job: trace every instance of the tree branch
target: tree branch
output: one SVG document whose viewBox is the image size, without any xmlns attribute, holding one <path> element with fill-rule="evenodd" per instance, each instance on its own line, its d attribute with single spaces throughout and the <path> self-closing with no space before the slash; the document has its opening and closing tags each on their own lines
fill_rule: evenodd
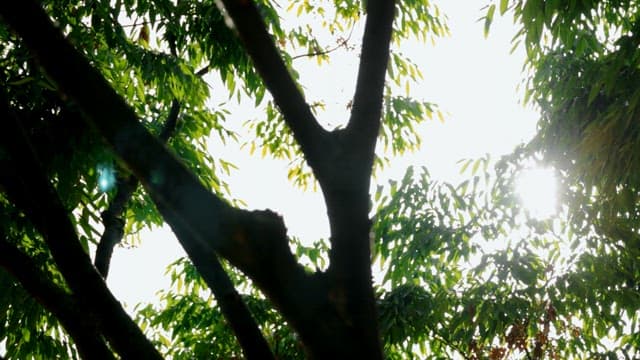
<svg viewBox="0 0 640 360">
<path fill-rule="evenodd" d="M 105 279 L 107 278 L 111 259 L 114 247 L 121 242 L 124 235 L 124 230 L 125 222 L 122 218 L 122 214 L 133 193 L 139 184 L 138 180 L 133 175 L 117 182 L 116 196 L 110 204 L 107 210 L 102 213 L 102 218 L 105 228 L 97 247 L 94 262 L 95 266 Z M 181 105 L 177 99 L 173 99 L 171 105 L 167 118 L 159 135 L 159 139 L 165 144 L 174 133 L 176 128 Z M 177 52 L 174 38 L 169 43 L 170 52 L 173 57 L 177 58 Z M 208 65 L 195 74 L 201 76 L 210 70 Z"/>
<path fill-rule="evenodd" d="M 273 355 L 267 343 L 254 320 L 218 260 L 216 255 L 210 247 L 204 247 L 196 241 L 188 238 L 192 235 L 187 231 L 175 234 L 185 249 L 192 247 L 188 254 L 198 254 L 190 257 L 210 288 L 220 306 L 222 312 L 236 336 L 248 359 L 272 359 Z M 102 216 L 105 223 L 105 230 L 98 246 L 96 253 L 95 265 L 106 279 L 109 262 L 114 246 L 122 240 L 124 222 L 120 216 L 132 193 L 138 185 L 137 179 L 132 177 L 119 185 L 116 197 Z M 159 138 L 165 141 L 170 137 L 170 133 L 167 129 L 174 128 L 178 113 L 176 105 L 178 101 L 174 101 L 169 117 Z"/>
<path fill-rule="evenodd" d="M 107 208 L 101 215 L 104 227 L 103 233 L 97 245 L 94 263 L 95 267 L 105 280 L 107 278 L 114 247 L 121 242 L 124 235 L 125 220 L 122 218 L 122 214 L 133 193 L 139 184 L 136 178 L 131 176 L 124 179 L 119 179 L 117 185 L 116 195 Z"/>
<path fill-rule="evenodd" d="M 160 212 L 176 234 L 195 265 L 201 272 L 203 264 L 214 251 L 226 258 L 255 281 L 298 331 L 305 344 L 316 343 L 316 349 L 322 349 L 323 343 L 320 339 L 341 336 L 328 326 L 320 326 L 331 316 L 334 324 L 338 322 L 336 314 L 324 308 L 327 302 L 326 287 L 320 277 L 306 274 L 289 249 L 284 225 L 281 219 L 268 212 L 250 212 L 234 209 L 205 188 L 191 172 L 139 123 L 134 112 L 110 86 L 97 70 L 91 67 L 87 60 L 70 45 L 53 25 L 44 11 L 32 1 L 24 0 L 17 2 L 0 2 L 0 16 L 17 31 L 51 78 L 65 95 L 80 107 L 89 123 L 95 127 L 151 195 Z M 314 126 L 301 125 L 308 130 Z"/>
<path fill-rule="evenodd" d="M 229 206 L 202 186 L 196 177 L 156 138 L 152 135 L 139 123 L 135 113 L 110 86 L 98 71 L 91 67 L 84 57 L 71 46 L 54 26 L 44 11 L 35 3 L 29 0 L 17 2 L 0 2 L 0 14 L 22 37 L 41 65 L 66 96 L 76 102 L 90 122 L 113 148 L 114 152 L 125 161 L 127 166 L 162 206 L 168 216 L 187 225 L 193 223 L 202 228 L 192 230 L 199 234 L 197 240 L 208 246 L 220 242 L 222 238 L 204 239 L 201 234 L 221 234 L 221 219 Z"/>
<path fill-rule="evenodd" d="M 255 321 L 218 259 L 216 254 L 211 247 L 203 246 L 199 241 L 195 241 L 191 232 L 187 229 L 179 227 L 173 227 L 174 233 L 203 278 L 213 293 L 223 315 L 230 325 L 240 344 L 247 359 L 275 359 L 264 337 Z"/>
<path fill-rule="evenodd" d="M 340 134 L 340 147 L 337 159 L 333 160 L 328 176 L 319 179 L 325 197 L 332 234 L 329 271 L 346 278 L 344 288 L 354 293 L 352 298 L 368 298 L 368 290 L 364 283 L 370 281 L 370 253 L 368 236 L 363 236 L 371 226 L 368 218 L 369 206 L 369 187 L 375 153 L 375 147 L 380 127 L 385 75 L 387 66 L 394 14 L 394 0 L 369 0 L 355 94 L 350 119 L 345 131 Z M 362 287 L 360 294 L 355 294 L 358 287 Z M 354 308 L 362 304 L 353 304 Z"/>
<path fill-rule="evenodd" d="M 181 104 L 177 99 L 173 99 L 171 105 L 168 116 L 159 135 L 159 139 L 165 144 L 175 133 L 180 112 Z"/>
<path fill-rule="evenodd" d="M 272 359 L 273 355 L 265 339 L 246 306 L 235 289 L 231 281 L 210 247 L 204 247 L 192 239 L 188 231 L 175 234 L 185 249 L 189 246 L 193 248 L 189 253 L 198 255 L 191 257 L 219 304 L 222 312 L 236 336 L 248 359 Z M 102 275 L 106 278 L 114 246 L 122 240 L 124 221 L 121 217 L 122 213 L 132 194 L 139 184 L 138 180 L 133 176 L 119 183 L 116 196 L 102 216 L 105 228 L 96 252 L 95 264 Z M 175 98 L 172 102 L 169 114 L 159 135 L 159 139 L 165 144 L 175 132 L 181 105 Z M 172 54 L 177 53 L 172 46 Z"/>
<path fill-rule="evenodd" d="M 372 156 L 369 160 L 372 165 L 375 146 L 380 127 L 385 76 L 387 68 L 395 8 L 395 0 L 369 0 L 358 74 L 351 115 L 347 128 L 347 133 L 355 148 L 362 147 Z"/>
<path fill-rule="evenodd" d="M 329 133 L 320 126 L 312 113 L 310 108 L 288 70 L 271 36 L 267 31 L 267 27 L 253 1 L 243 0 L 223 0 L 224 7 L 231 18 L 240 37 L 258 72 L 272 95 L 282 114 L 287 124 L 291 129 L 296 140 L 301 147 L 306 159 L 313 171 L 317 172 L 318 164 L 323 158 L 323 153 L 326 149 L 326 139 Z"/>
<path fill-rule="evenodd" d="M 122 218 L 122 214 L 133 193 L 139 185 L 138 181 L 133 175 L 126 178 L 119 180 L 117 184 L 116 195 L 106 210 L 102 214 L 103 223 L 105 228 L 97 246 L 94 263 L 100 273 L 106 279 L 108 275 L 109 267 L 114 247 L 121 242 L 124 235 L 125 220 Z M 176 127 L 181 105 L 179 101 L 174 99 L 171 105 L 168 116 L 159 135 L 160 140 L 165 144 L 175 132 Z"/>
<path fill-rule="evenodd" d="M 11 178 L 5 174 L 1 177 L 3 187 L 10 199 L 26 213 L 30 220 L 43 236 L 59 269 L 73 292 L 78 298 L 82 305 L 91 309 L 99 318 L 98 325 L 118 353 L 127 358 L 158 359 L 162 357 L 127 314 L 108 289 L 102 278 L 93 266 L 90 259 L 81 246 L 73 225 L 67 216 L 67 212 L 44 173 L 33 149 L 18 120 L 8 108 L 8 100 L 1 93 L 0 106 L 0 113 L 4 119 L 4 127 L 0 133 L 1 144 L 5 146 L 10 158 L 11 166 L 17 176 Z"/>
<path fill-rule="evenodd" d="M 16 279 L 20 282 L 23 288 L 57 318 L 74 341 L 82 358 L 87 359 L 101 359 L 110 360 L 115 358 L 105 343 L 101 334 L 97 328 L 94 317 L 67 293 L 50 281 L 48 275 L 41 271 L 35 263 L 25 254 L 8 241 L 4 229 L 0 228 L 0 265 L 4 268 Z"/>
<path fill-rule="evenodd" d="M 116 153 L 127 165 L 149 192 L 161 213 L 176 232 L 188 232 L 193 235 L 187 241 L 196 241 L 204 248 L 210 248 L 218 252 L 244 271 L 253 263 L 247 260 L 247 250 L 250 256 L 266 256 L 270 254 L 255 253 L 247 243 L 238 238 L 238 221 L 242 217 L 245 223 L 252 213 L 234 209 L 203 186 L 198 180 L 158 139 L 154 137 L 139 123 L 135 114 L 101 76 L 62 36 L 55 28 L 41 8 L 30 1 L 26 0 L 21 2 L 0 3 L 0 15 L 17 30 L 34 53 L 40 64 L 68 97 L 74 100 Z M 281 221 L 282 233 L 286 232 Z"/>
</svg>

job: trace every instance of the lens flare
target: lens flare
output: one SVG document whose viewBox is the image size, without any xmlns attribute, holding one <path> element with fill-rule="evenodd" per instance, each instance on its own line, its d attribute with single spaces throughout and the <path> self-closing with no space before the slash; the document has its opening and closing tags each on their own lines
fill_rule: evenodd
<svg viewBox="0 0 640 360">
<path fill-rule="evenodd" d="M 107 192 L 115 186 L 116 180 L 115 171 L 112 165 L 100 164 L 97 166 L 98 180 L 98 186 L 99 190 L 103 192 Z"/>
</svg>

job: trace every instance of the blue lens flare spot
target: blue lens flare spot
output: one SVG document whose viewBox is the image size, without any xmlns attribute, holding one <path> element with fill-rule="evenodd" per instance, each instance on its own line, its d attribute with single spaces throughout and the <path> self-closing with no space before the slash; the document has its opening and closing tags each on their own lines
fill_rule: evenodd
<svg viewBox="0 0 640 360">
<path fill-rule="evenodd" d="M 115 186 L 116 180 L 115 171 L 112 165 L 99 164 L 97 167 L 98 179 L 98 185 L 99 189 L 103 192 L 107 192 Z"/>
</svg>

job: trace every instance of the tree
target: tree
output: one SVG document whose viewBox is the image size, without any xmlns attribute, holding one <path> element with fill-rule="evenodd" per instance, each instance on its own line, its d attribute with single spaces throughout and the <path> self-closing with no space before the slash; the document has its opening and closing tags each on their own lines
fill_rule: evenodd
<svg viewBox="0 0 640 360">
<path fill-rule="evenodd" d="M 621 256 L 579 246 L 566 255 L 560 251 L 574 224 L 563 218 L 540 220 L 527 217 L 511 188 L 518 168 L 531 151 L 527 147 L 494 164 L 488 159 L 467 160 L 461 167 L 470 177 L 459 185 L 433 182 L 426 170 L 409 170 L 403 179 L 370 190 L 372 172 L 386 161 L 375 149 L 378 140 L 395 155 L 420 144 L 412 126 L 438 111 L 432 104 L 393 94 L 396 86 L 421 76 L 416 67 L 394 50 L 394 44 L 411 35 L 423 39 L 447 33 L 437 9 L 425 2 L 372 1 L 364 2 L 290 3 L 299 15 L 321 16 L 329 33 L 336 32 L 338 47 L 351 45 L 349 33 L 364 18 L 359 74 L 348 120 L 333 130 L 319 124 L 313 113 L 322 103 L 307 104 L 288 51 L 303 48 L 306 56 L 327 62 L 329 52 L 308 28 L 284 29 L 276 2 L 225 1 L 222 11 L 209 1 L 81 1 L 2 2 L 0 36 L 3 52 L 0 151 L 1 166 L 0 282 L 11 291 L 0 294 L 0 338 L 6 341 L 8 358 L 238 358 L 405 358 L 604 358 L 637 353 L 638 290 L 618 285 L 638 273 L 617 271 L 617 259 L 633 260 L 634 247 Z M 332 237 L 309 247 L 288 237 L 282 217 L 270 211 L 246 211 L 230 196 L 217 175 L 232 165 L 207 152 L 205 138 L 212 132 L 217 139 L 232 141 L 236 135 L 225 127 L 226 109 L 207 106 L 209 90 L 202 76 L 210 71 L 219 75 L 230 96 L 247 96 L 264 107 L 265 119 L 254 121 L 255 142 L 264 153 L 287 158 L 293 163 L 290 175 L 299 186 L 317 181 L 326 201 Z M 164 292 L 161 304 L 139 308 L 133 321 L 105 285 L 112 248 L 142 227 L 167 222 L 190 258 L 177 261 L 171 268 L 175 287 Z M 623 340 L 612 349 L 603 347 L 603 340 L 612 328 Z M 383 280 L 375 285 L 371 279 L 371 263 L 382 264 Z M 593 242 L 612 241 L 608 233 L 592 235 Z M 526 24 L 522 34 L 535 32 L 539 23 Z M 511 244 L 491 251 L 496 242 Z M 505 12 L 510 4 L 501 0 L 500 9 Z M 496 7 L 486 13 L 489 24 Z"/>
<path fill-rule="evenodd" d="M 248 357 L 269 358 L 273 355 L 218 260 L 218 255 L 243 272 L 263 292 L 295 330 L 310 358 L 382 358 L 371 277 L 370 258 L 369 184 L 374 162 L 374 151 L 381 125 L 390 42 L 427 25 L 437 33 L 445 28 L 430 14 L 428 4 L 397 4 L 392 1 L 373 1 L 367 4 L 359 73 L 350 118 L 345 127 L 328 131 L 316 121 L 271 34 L 286 41 L 273 8 L 267 3 L 226 1 L 222 11 L 213 5 L 188 2 L 117 2 L 112 10 L 109 2 L 92 2 L 88 7 L 74 1 L 43 3 L 48 13 L 38 4 L 31 1 L 2 5 L 2 20 L 12 29 L 2 28 L 4 51 L 8 56 L 4 76 L 3 112 L 2 162 L 9 170 L 2 175 L 4 214 L 2 264 L 30 294 L 58 319 L 73 340 L 81 356 L 88 358 L 113 358 L 110 348 L 123 358 L 161 358 L 159 352 L 124 311 L 102 281 L 108 273 L 109 254 L 124 232 L 121 213 L 132 194 L 138 194 L 127 211 L 150 223 L 161 221 L 157 214 L 137 214 L 151 210 L 144 204 L 148 195 L 171 228 L 208 285 Z M 283 120 L 277 127 L 287 126 L 287 134 L 270 142 L 293 137 L 325 196 L 331 228 L 330 267 L 324 272 L 307 273 L 291 253 L 283 220 L 271 211 L 245 211 L 233 206 L 210 189 L 218 187 L 214 173 L 203 169 L 209 160 L 186 142 L 217 127 L 215 115 L 202 110 L 207 91 L 193 66 L 208 61 L 204 71 L 214 68 L 225 74 L 239 73 L 245 77 L 245 88 L 259 102 L 267 88 Z M 117 193 L 109 197 L 92 189 L 97 181 L 108 187 L 110 167 L 90 170 L 92 160 L 102 163 L 117 162 L 119 176 Z M 98 213 L 109 201 L 109 207 L 101 215 L 105 230 L 99 242 L 95 268 L 87 252 Z M 143 18 L 136 44 L 129 39 L 118 20 L 121 15 Z M 429 105 L 392 99 L 394 111 L 409 111 L 409 118 L 424 115 Z M 151 26 L 162 31 L 162 39 L 170 54 L 148 50 Z M 361 11 L 357 4 L 350 3 L 336 9 L 340 19 L 356 19 Z M 190 115 L 183 133 L 176 134 L 177 118 L 182 109 Z M 188 161 L 185 166 L 163 143 L 172 137 L 179 156 Z M 171 97 L 172 104 L 161 130 L 158 118 Z M 83 154 L 65 165 L 59 149 L 67 149 L 67 155 Z M 292 34 L 293 41 L 316 44 L 302 34 Z M 131 108 L 122 98 L 139 101 Z M 139 181 L 147 195 L 135 191 Z M 233 31 L 222 26 L 230 19 Z M 78 237 L 77 224 L 86 232 Z M 314 10 L 308 3 L 300 11 Z"/>
</svg>

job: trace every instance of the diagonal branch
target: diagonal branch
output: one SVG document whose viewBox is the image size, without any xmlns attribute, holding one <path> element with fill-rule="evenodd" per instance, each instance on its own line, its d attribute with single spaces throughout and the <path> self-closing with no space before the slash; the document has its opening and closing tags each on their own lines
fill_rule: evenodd
<svg viewBox="0 0 640 360">
<path fill-rule="evenodd" d="M 116 359 L 105 343 L 95 323 L 95 319 L 84 309 L 80 311 L 80 304 L 74 299 L 72 295 L 64 291 L 53 283 L 43 271 L 25 254 L 10 243 L 4 230 L 0 227 L 0 266 L 7 270 L 12 276 L 20 282 L 23 288 L 57 318 L 74 341 L 82 358 L 89 359 L 101 359 L 108 360 Z"/>
<path fill-rule="evenodd" d="M 371 154 L 371 163 L 373 159 L 373 154 L 381 122 L 381 116 L 385 78 L 388 62 L 395 7 L 395 0 L 368 0 L 367 13 L 358 74 L 351 115 L 347 128 L 348 133 L 356 148 L 361 147 Z"/>
<path fill-rule="evenodd" d="M 215 252 L 224 257 L 254 280 L 256 285 L 270 298 L 299 333 L 305 344 L 316 341 L 316 348 L 321 349 L 323 338 L 339 336 L 329 328 L 320 326 L 330 315 L 337 324 L 336 314 L 326 309 L 327 297 L 326 285 L 320 276 L 308 275 L 290 251 L 284 225 L 281 218 L 268 211 L 250 212 L 233 208 L 204 187 L 192 173 L 156 138 L 150 134 L 138 120 L 134 112 L 82 55 L 69 44 L 40 7 L 32 1 L 24 0 L 17 2 L 0 2 L 0 16 L 20 35 L 47 73 L 65 95 L 79 106 L 88 122 L 95 127 L 151 195 L 160 212 L 176 234 L 199 271 L 208 254 Z"/>
<path fill-rule="evenodd" d="M 133 176 L 129 176 L 117 182 L 116 195 L 105 211 L 101 215 L 104 227 L 103 233 L 96 249 L 94 264 L 103 277 L 107 278 L 114 247 L 121 242 L 124 235 L 124 230 L 125 222 L 122 215 L 131 197 L 139 184 L 138 179 Z M 170 111 L 159 135 L 160 140 L 165 144 L 175 132 L 181 107 L 181 103 L 176 99 L 172 99 Z M 174 57 L 178 57 L 174 40 L 169 42 L 171 55 Z M 201 76 L 208 72 L 209 67 L 208 65 L 195 74 Z"/>
<path fill-rule="evenodd" d="M 322 160 L 323 150 L 326 150 L 326 139 L 328 132 L 321 127 L 312 113 L 310 108 L 288 70 L 271 36 L 267 31 L 267 27 L 254 2 L 246 0 L 223 0 L 224 7 L 231 18 L 242 42 L 253 62 L 255 67 L 272 95 L 282 114 L 287 124 L 291 129 L 307 160 L 314 172 L 318 170 L 318 162 Z"/>
<path fill-rule="evenodd" d="M 108 275 L 109 267 L 114 248 L 117 244 L 121 242 L 124 235 L 124 230 L 125 222 L 122 215 L 131 197 L 139 184 L 138 180 L 134 176 L 130 176 L 117 182 L 116 195 L 107 208 L 102 214 L 104 229 L 103 233 L 96 249 L 94 264 L 103 277 L 106 279 Z M 159 135 L 160 140 L 165 144 L 175 131 L 180 110 L 181 105 L 179 101 L 174 99 L 171 105 L 168 116 Z"/>
<path fill-rule="evenodd" d="M 86 59 L 69 44 L 51 22 L 46 13 L 34 1 L 0 2 L 0 16 L 19 33 L 46 72 L 57 84 L 61 91 L 81 108 L 85 116 L 111 146 L 116 154 L 125 160 L 126 164 L 133 173 L 164 208 L 169 208 L 172 216 L 185 224 L 194 223 L 204 227 L 197 232 L 201 234 L 219 234 L 221 230 L 221 219 L 228 208 L 227 204 L 205 189 L 195 176 L 155 137 L 148 132 L 138 121 L 136 114 L 110 86 L 98 71 L 89 65 Z M 206 245 L 211 245 L 208 240 L 200 237 L 196 240 Z M 217 239 L 213 239 L 214 245 Z"/>
<path fill-rule="evenodd" d="M 67 212 L 47 178 L 26 135 L 20 126 L 20 122 L 9 109 L 6 97 L 2 94 L 0 101 L 0 114 L 4 119 L 0 139 L 10 158 L 12 172 L 15 176 L 5 174 L 1 175 L 2 185 L 9 198 L 26 213 L 30 220 L 43 236 L 58 267 L 74 294 L 99 317 L 98 325 L 118 353 L 127 358 L 161 359 L 162 357 L 133 321 L 108 289 L 102 278 L 93 266 L 90 259 L 81 246 L 73 225 L 68 217 Z"/>
<path fill-rule="evenodd" d="M 181 108 L 181 103 L 177 99 L 173 99 L 171 105 L 168 116 L 159 135 L 159 139 L 165 144 L 175 133 L 180 112 Z"/>
<path fill-rule="evenodd" d="M 246 306 L 240 297 L 211 247 L 204 247 L 199 242 L 184 239 L 191 236 L 188 231 L 180 232 L 174 232 L 185 249 L 191 247 L 189 254 L 197 254 L 197 257 L 191 256 L 193 262 L 216 298 L 222 312 L 236 336 L 245 354 L 248 359 L 272 359 L 273 355 L 266 341 Z M 102 216 L 105 224 L 105 229 L 98 245 L 96 252 L 95 265 L 106 279 L 110 260 L 114 246 L 122 240 L 123 234 L 124 221 L 121 217 L 124 207 L 139 184 L 138 180 L 132 176 L 119 184 L 116 196 Z M 180 102 L 174 100 L 167 120 L 159 137 L 165 143 L 174 131 L 179 111 Z"/>
<path fill-rule="evenodd" d="M 18 2 L 0 2 L 0 16 L 17 30 L 25 42 L 32 50 L 41 65 L 64 93 L 81 108 L 89 122 L 96 127 L 117 154 L 142 183 L 153 198 L 159 210 L 175 231 L 179 229 L 193 234 L 188 241 L 198 241 L 202 247 L 210 247 L 246 272 L 253 262 L 247 260 L 245 251 L 252 251 L 244 240 L 238 239 L 238 218 L 249 219 L 252 213 L 234 209 L 203 186 L 194 175 L 156 138 L 140 124 L 134 112 L 110 86 L 97 70 L 91 67 L 87 60 L 70 45 L 53 25 L 41 8 L 32 1 L 25 0 Z M 281 221 L 277 225 L 282 227 L 282 233 L 287 233 Z M 254 256 L 271 254 L 248 254 Z"/>
<path fill-rule="evenodd" d="M 173 231 L 194 264 L 214 295 L 222 313 L 232 329 L 242 348 L 247 359 L 263 359 L 267 360 L 275 358 L 259 328 L 220 262 L 216 254 L 210 246 L 204 246 L 199 242 L 194 240 L 192 234 L 189 230 L 174 226 Z"/>
</svg>

